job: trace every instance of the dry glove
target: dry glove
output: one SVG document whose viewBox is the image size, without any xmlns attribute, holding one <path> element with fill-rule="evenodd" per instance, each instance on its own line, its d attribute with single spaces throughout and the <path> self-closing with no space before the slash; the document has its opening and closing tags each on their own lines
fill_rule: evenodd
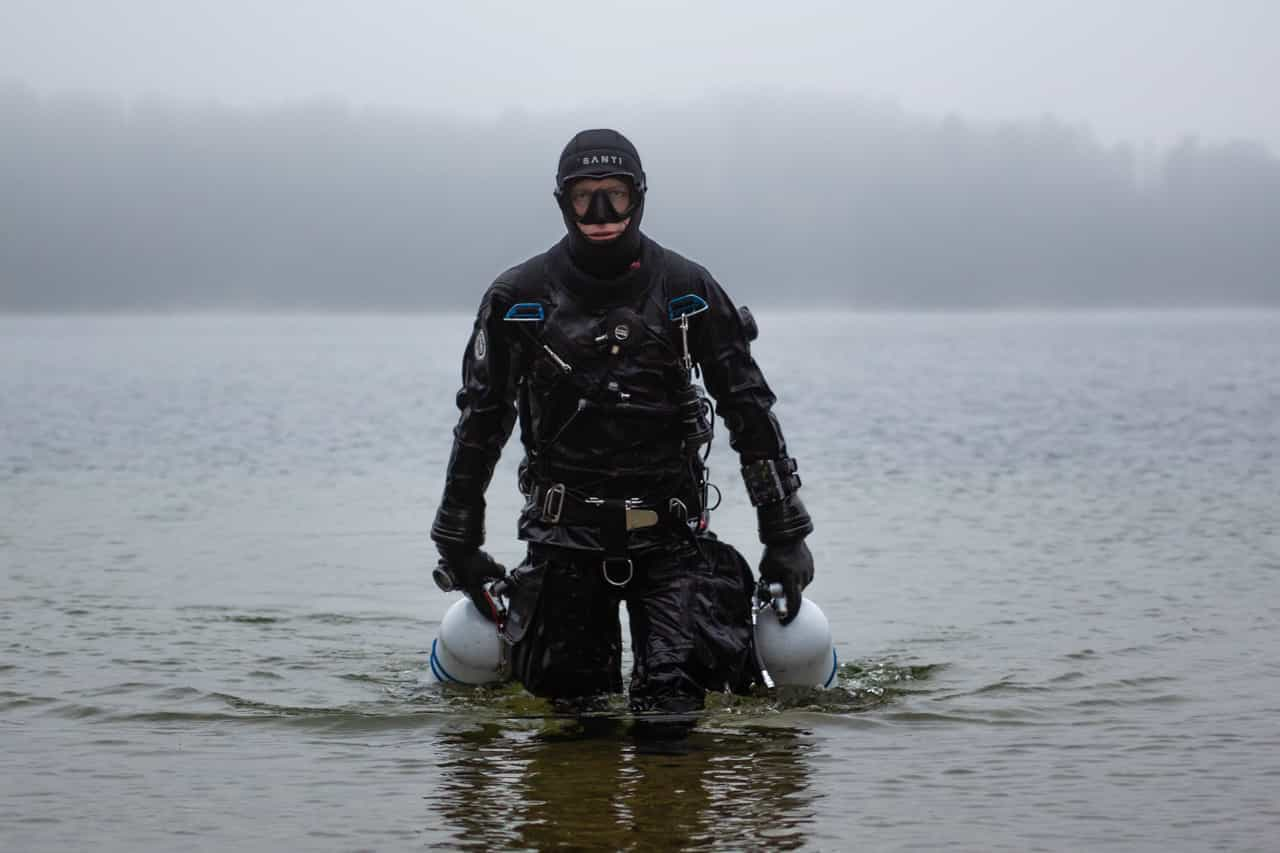
<svg viewBox="0 0 1280 853">
<path fill-rule="evenodd" d="M 506 576 L 506 569 L 482 549 L 439 545 L 440 561 L 434 574 L 437 584 L 447 591 L 456 589 L 465 593 L 485 617 L 496 623 L 498 616 L 487 590 L 488 583 Z"/>
<path fill-rule="evenodd" d="M 802 599 L 801 591 L 812 581 L 814 573 L 813 557 L 803 538 L 788 542 L 769 544 L 765 546 L 759 567 L 759 575 L 768 583 L 778 583 L 782 585 L 786 600 L 787 612 L 779 621 L 783 625 L 789 624 L 798 614 Z"/>
</svg>

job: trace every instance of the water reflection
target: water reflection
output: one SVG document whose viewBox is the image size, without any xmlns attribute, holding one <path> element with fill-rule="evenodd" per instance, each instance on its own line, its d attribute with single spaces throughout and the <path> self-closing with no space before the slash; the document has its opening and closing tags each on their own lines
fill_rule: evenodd
<svg viewBox="0 0 1280 853">
<path fill-rule="evenodd" d="M 817 794 L 810 790 L 807 765 L 810 743 L 800 731 L 774 728 L 698 731 L 682 743 L 648 743 L 634 739 L 617 723 L 603 731 L 561 730 L 514 732 L 493 724 L 444 736 L 440 783 L 431 796 L 434 831 L 447 833 L 437 847 L 455 849 L 523 848 L 539 850 L 557 847 L 618 850 L 800 848 L 815 817 Z"/>
</svg>

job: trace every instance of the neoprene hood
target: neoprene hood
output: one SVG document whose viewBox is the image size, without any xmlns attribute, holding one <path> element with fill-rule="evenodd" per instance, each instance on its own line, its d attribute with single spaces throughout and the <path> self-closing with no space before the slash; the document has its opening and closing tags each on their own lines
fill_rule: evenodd
<svg viewBox="0 0 1280 853">
<path fill-rule="evenodd" d="M 555 196 L 567 229 L 570 253 L 575 264 L 584 272 L 594 277 L 610 279 L 622 274 L 639 258 L 642 242 L 639 227 L 643 212 L 647 183 L 638 152 L 632 143 L 618 131 L 609 129 L 592 129 L 579 132 L 570 140 L 561 153 L 557 167 Z M 630 221 L 625 231 L 617 238 L 606 243 L 596 243 L 587 239 L 578 228 L 578 222 L 597 218 L 600 211 L 589 211 L 583 218 L 576 215 L 568 198 L 567 189 L 574 181 L 585 178 L 600 179 L 610 177 L 622 178 L 630 183 L 636 198 L 629 212 Z"/>
</svg>

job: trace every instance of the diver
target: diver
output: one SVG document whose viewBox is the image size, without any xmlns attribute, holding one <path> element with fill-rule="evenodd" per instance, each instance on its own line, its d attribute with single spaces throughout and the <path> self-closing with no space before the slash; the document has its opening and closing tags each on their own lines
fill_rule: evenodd
<svg viewBox="0 0 1280 853">
<path fill-rule="evenodd" d="M 581 712 L 622 691 L 620 601 L 628 607 L 634 663 L 628 691 L 632 712 L 685 715 L 703 708 L 707 690 L 746 690 L 760 675 L 751 646 L 753 578 L 744 557 L 709 531 L 709 513 L 720 500 L 706 465 L 716 411 L 728 429 L 765 546 L 758 570 L 764 581 L 781 585 L 792 618 L 813 575 L 813 559 L 805 541 L 814 526 L 798 494 L 800 479 L 772 409 L 775 398 L 749 348 L 756 329 L 748 311 L 738 309 L 706 269 L 649 239 L 640 229 L 648 183 L 637 150 L 621 133 L 600 128 L 577 133 L 560 154 L 554 193 L 568 233 L 554 247 L 500 274 L 484 295 L 463 359 L 457 423 L 441 501 L 430 534 L 440 553 L 437 582 L 465 592 L 489 615 L 488 585 L 507 572 L 484 551 L 486 492 L 497 460 L 518 419 L 524 455 L 518 482 L 526 501 L 517 523 L 528 557 L 508 578 L 510 602 L 501 629 L 509 646 L 512 675 L 530 692 Z"/>
</svg>

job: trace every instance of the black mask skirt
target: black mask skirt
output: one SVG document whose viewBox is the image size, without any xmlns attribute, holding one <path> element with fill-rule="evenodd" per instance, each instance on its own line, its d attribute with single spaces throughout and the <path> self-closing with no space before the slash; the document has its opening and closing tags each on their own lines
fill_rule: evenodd
<svg viewBox="0 0 1280 853">
<path fill-rule="evenodd" d="M 617 215 L 602 191 L 596 191 L 586 214 L 578 218 L 566 196 L 562 204 L 562 210 L 569 239 L 568 248 L 575 264 L 591 276 L 602 278 L 613 278 L 627 271 L 630 266 L 640 255 L 642 237 L 639 227 L 643 206 L 643 196 L 631 206 L 627 214 Z M 625 220 L 629 215 L 630 221 L 623 233 L 613 240 L 603 243 L 591 241 L 582 234 L 577 224 L 599 224 L 605 222 L 617 222 Z"/>
<path fill-rule="evenodd" d="M 644 173 L 634 146 L 621 134 L 612 130 L 585 130 L 576 135 L 563 150 L 557 172 L 556 196 L 568 234 L 567 248 L 574 264 L 589 276 L 602 279 L 613 279 L 626 273 L 641 254 L 643 237 L 640 231 L 646 188 Z M 604 190 L 594 191 L 586 212 L 579 218 L 569 198 L 569 189 L 574 181 L 585 178 L 601 179 L 615 176 L 628 182 L 633 200 L 630 208 L 621 214 L 615 211 Z M 581 233 L 577 224 L 599 224 L 623 221 L 630 218 L 624 233 L 607 243 L 592 242 Z"/>
</svg>

